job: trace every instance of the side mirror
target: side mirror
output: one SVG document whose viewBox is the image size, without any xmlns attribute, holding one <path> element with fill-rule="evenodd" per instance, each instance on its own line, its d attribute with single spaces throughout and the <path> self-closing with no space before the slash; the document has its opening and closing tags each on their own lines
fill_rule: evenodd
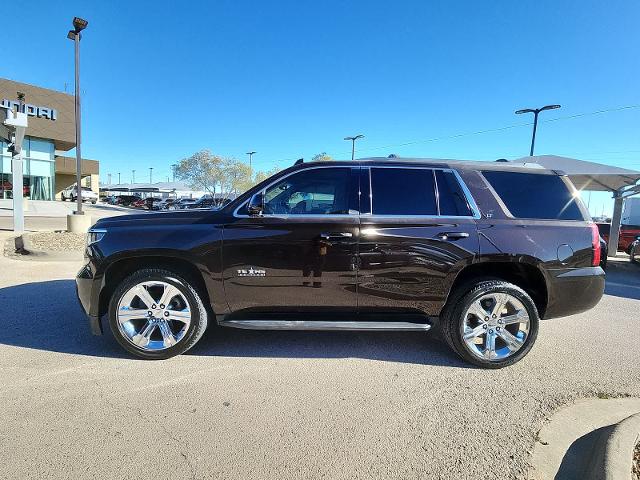
<svg viewBox="0 0 640 480">
<path fill-rule="evenodd" d="M 247 206 L 248 214 L 251 216 L 262 216 L 264 209 L 264 192 L 259 192 L 252 197 Z"/>
</svg>

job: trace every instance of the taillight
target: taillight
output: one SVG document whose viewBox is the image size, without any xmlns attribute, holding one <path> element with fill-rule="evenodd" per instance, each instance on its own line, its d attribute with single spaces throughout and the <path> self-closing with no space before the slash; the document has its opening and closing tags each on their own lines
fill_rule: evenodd
<svg viewBox="0 0 640 480">
<path fill-rule="evenodd" d="M 592 235 L 592 266 L 599 266 L 601 259 L 601 250 L 599 230 L 596 224 L 590 224 Z"/>
</svg>

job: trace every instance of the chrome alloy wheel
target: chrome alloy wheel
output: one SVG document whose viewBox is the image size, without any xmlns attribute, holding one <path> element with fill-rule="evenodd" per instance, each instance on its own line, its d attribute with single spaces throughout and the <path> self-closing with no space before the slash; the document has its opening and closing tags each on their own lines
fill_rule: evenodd
<svg viewBox="0 0 640 480">
<path fill-rule="evenodd" d="M 146 281 L 138 284 L 127 291 L 121 298 L 118 304 L 116 315 L 118 328 L 123 337 L 136 347 L 148 351 L 157 351 L 166 349 L 175 345 L 183 338 L 191 323 L 191 312 L 186 298 L 177 287 L 166 282 L 160 281 Z"/>
<path fill-rule="evenodd" d="M 520 350 L 529 336 L 530 322 L 529 316 L 522 302 L 512 295 L 504 293 L 490 293 L 481 296 L 474 301 L 467 310 L 464 317 L 463 334 L 463 339 L 469 351 L 474 355 L 484 360 L 503 360 L 513 355 Z"/>
</svg>

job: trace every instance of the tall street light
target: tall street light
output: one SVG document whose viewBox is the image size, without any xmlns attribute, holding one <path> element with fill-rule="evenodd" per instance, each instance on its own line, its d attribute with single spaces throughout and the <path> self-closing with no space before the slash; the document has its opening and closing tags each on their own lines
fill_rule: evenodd
<svg viewBox="0 0 640 480">
<path fill-rule="evenodd" d="M 355 136 L 349 136 L 344 138 L 344 140 L 348 140 L 352 141 L 352 156 L 351 158 L 353 162 L 355 155 L 355 142 L 359 139 L 364 138 L 364 135 L 360 134 L 359 134 Z"/>
<path fill-rule="evenodd" d="M 254 151 L 249 151 L 251 152 L 246 152 L 247 155 L 249 155 L 249 159 L 250 175 L 252 172 L 252 156 L 256 153 L 258 152 Z"/>
<path fill-rule="evenodd" d="M 121 174 L 122 173 L 118 172 L 118 184 L 121 184 Z"/>
<path fill-rule="evenodd" d="M 79 51 L 81 35 L 81 31 L 87 27 L 88 22 L 80 17 L 74 17 L 72 22 L 74 29 L 68 32 L 67 38 L 74 41 L 75 49 L 75 123 L 76 145 L 76 175 L 77 197 L 77 209 L 74 214 L 83 215 L 82 206 L 81 183 L 81 112 L 79 74 Z"/>
<path fill-rule="evenodd" d="M 531 109 L 527 109 L 517 110 L 514 114 L 534 113 L 534 122 L 532 138 L 530 152 L 530 156 L 533 156 L 537 126 L 538 118 L 539 113 L 546 110 L 550 110 L 557 109 L 561 107 L 561 105 L 547 105 L 541 108 Z"/>
<path fill-rule="evenodd" d="M 136 169 L 132 170 L 132 183 L 135 183 L 135 174 L 136 170 L 134 170 Z"/>
<path fill-rule="evenodd" d="M 152 177 L 153 167 L 150 167 L 149 170 L 150 174 L 149 172 L 149 183 L 152 183 Z"/>
</svg>

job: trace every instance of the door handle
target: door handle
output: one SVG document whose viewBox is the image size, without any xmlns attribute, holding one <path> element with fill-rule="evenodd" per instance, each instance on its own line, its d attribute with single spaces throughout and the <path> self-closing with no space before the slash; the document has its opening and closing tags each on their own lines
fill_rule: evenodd
<svg viewBox="0 0 640 480">
<path fill-rule="evenodd" d="M 456 240 L 460 239 L 467 238 L 469 237 L 469 233 L 465 232 L 441 232 L 443 233 L 439 233 L 436 237 L 441 239 L 442 240 Z"/>
<path fill-rule="evenodd" d="M 351 238 L 353 236 L 352 233 L 348 232 L 324 232 L 320 234 L 320 238 L 324 240 L 339 239 Z"/>
</svg>

